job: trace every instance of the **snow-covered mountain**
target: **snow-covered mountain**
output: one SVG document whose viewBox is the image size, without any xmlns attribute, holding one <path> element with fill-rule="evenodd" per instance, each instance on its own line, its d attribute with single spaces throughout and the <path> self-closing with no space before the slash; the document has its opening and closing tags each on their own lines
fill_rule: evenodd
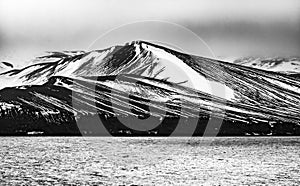
<svg viewBox="0 0 300 186">
<path fill-rule="evenodd" d="M 238 64 L 255 68 L 262 69 L 270 71 L 280 72 L 289 74 L 300 73 L 300 57 L 267 57 L 244 57 L 246 58 L 241 58 L 234 61 L 234 63 Z"/>
<path fill-rule="evenodd" d="M 267 71 L 207 58 L 182 53 L 144 41 L 135 41 L 125 45 L 87 52 L 71 53 L 66 52 L 55 53 L 39 58 L 40 62 L 22 69 L 15 69 L 1 74 L 0 79 L 2 83 L 0 93 L 0 123 L 7 123 L 0 130 L 2 134 L 10 134 L 34 131 L 42 131 L 48 134 L 80 134 L 84 131 L 93 134 L 99 134 L 86 126 L 77 126 L 78 123 L 92 124 L 95 118 L 100 118 L 105 124 L 106 129 L 115 134 L 124 133 L 137 134 L 141 133 L 125 126 L 118 120 L 119 116 L 134 123 L 135 118 L 139 118 L 137 125 L 141 125 L 143 119 L 151 117 L 162 122 L 160 126 L 143 134 L 157 133 L 165 136 L 175 126 L 178 119 L 183 118 L 187 126 L 193 119 L 198 122 L 195 134 L 203 134 L 203 128 L 211 118 L 223 119 L 223 125 L 218 129 L 221 135 L 270 134 L 299 134 L 300 96 L 299 92 L 300 84 L 297 78 L 280 73 Z"/>
</svg>

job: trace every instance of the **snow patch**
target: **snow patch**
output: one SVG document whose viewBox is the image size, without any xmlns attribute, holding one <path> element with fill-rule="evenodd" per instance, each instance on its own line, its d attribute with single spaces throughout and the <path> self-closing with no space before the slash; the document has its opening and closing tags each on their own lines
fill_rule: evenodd
<svg viewBox="0 0 300 186">
<path fill-rule="evenodd" d="M 168 81 L 176 83 L 185 82 L 181 85 L 201 91 L 216 96 L 229 100 L 234 99 L 234 91 L 225 85 L 221 83 L 207 80 L 206 78 L 198 73 L 193 69 L 181 60 L 175 56 L 161 49 L 142 43 L 142 47 L 152 52 L 158 58 L 161 68 L 166 67 L 164 71 L 160 73 L 157 77 L 158 79 L 162 78 L 169 77 Z"/>
</svg>

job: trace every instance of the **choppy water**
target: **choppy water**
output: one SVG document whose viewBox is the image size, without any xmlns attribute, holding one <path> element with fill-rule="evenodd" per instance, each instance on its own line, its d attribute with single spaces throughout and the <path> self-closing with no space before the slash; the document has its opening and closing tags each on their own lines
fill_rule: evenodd
<svg viewBox="0 0 300 186">
<path fill-rule="evenodd" d="M 93 137 L 89 138 L 69 137 L 1 137 L 0 152 L 0 185 L 86 185 L 154 185 L 169 184 L 188 185 L 260 185 L 264 184 L 271 185 L 300 185 L 300 147 L 300 138 L 227 138 L 148 138 L 144 137 L 138 138 L 110 138 Z"/>
</svg>

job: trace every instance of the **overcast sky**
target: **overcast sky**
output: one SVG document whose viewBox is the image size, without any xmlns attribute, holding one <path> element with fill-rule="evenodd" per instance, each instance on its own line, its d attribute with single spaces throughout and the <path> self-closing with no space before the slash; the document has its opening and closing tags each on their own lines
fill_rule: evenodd
<svg viewBox="0 0 300 186">
<path fill-rule="evenodd" d="M 0 0 L 0 60 L 11 62 L 18 66 L 26 65 L 29 59 L 45 51 L 74 50 L 85 50 L 102 34 L 121 25 L 139 21 L 152 20 L 165 21 L 181 25 L 191 30 L 203 39 L 214 52 L 216 56 L 225 57 L 232 57 L 248 55 L 260 52 L 264 55 L 298 55 L 300 48 L 300 0 L 294 0 L 118 0 L 20 0 Z M 200 55 L 203 53 L 194 50 L 193 53 Z M 125 39 L 128 33 L 124 33 Z M 133 38 L 128 36 L 128 40 Z M 182 42 L 188 42 L 183 39 Z"/>
</svg>

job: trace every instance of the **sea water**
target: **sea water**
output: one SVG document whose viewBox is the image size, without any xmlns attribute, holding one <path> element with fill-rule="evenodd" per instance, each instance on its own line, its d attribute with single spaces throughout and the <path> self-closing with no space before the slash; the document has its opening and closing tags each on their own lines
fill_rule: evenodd
<svg viewBox="0 0 300 186">
<path fill-rule="evenodd" d="M 300 185 L 300 138 L 296 137 L 220 137 L 214 138 L 160 137 L 1 137 L 0 152 L 0 185 L 163 185 L 266 185 Z"/>
</svg>

